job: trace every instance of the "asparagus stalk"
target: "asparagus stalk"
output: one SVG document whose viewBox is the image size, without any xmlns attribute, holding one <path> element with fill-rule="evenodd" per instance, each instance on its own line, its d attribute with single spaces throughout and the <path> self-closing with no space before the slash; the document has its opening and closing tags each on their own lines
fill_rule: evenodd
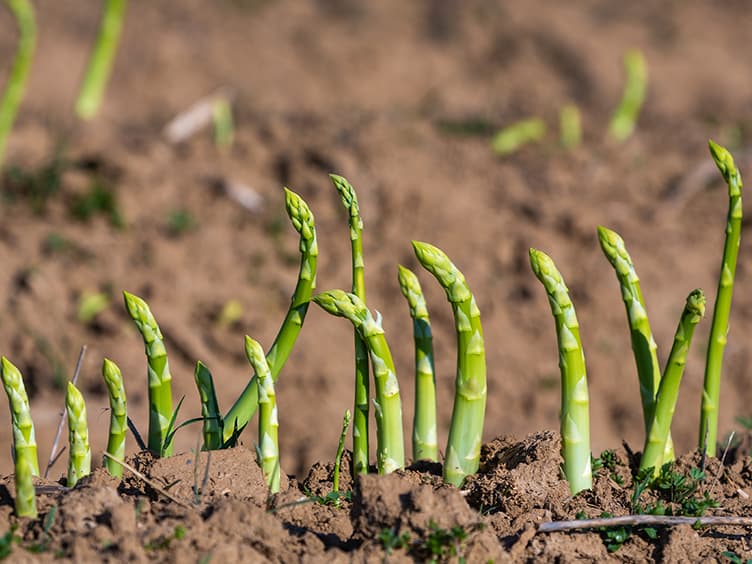
<svg viewBox="0 0 752 564">
<path fill-rule="evenodd" d="M 338 494 L 339 490 L 339 484 L 341 461 L 345 446 L 345 443 L 347 432 L 351 422 L 351 413 L 349 409 L 344 414 L 342 425 L 342 429 L 335 458 L 333 473 L 333 490 L 334 494 Z M 339 497 L 336 500 L 336 505 L 339 506 Z"/>
<path fill-rule="evenodd" d="M 574 306 L 563 278 L 550 257 L 544 253 L 535 249 L 530 249 L 530 260 L 533 271 L 546 290 L 555 321 L 559 351 L 559 362 L 562 384 L 561 423 L 562 453 L 564 461 L 564 473 L 573 495 L 592 486 L 589 415 L 589 402 L 585 360 L 579 333 L 579 327 Z"/>
<path fill-rule="evenodd" d="M 411 316 L 413 320 L 413 330 L 415 349 L 415 401 L 413 427 L 413 459 L 438 461 L 436 410 L 436 390 L 434 358 L 430 321 L 426 304 L 418 278 L 411 270 L 398 265 L 398 279 L 401 291 L 408 303 Z"/>
<path fill-rule="evenodd" d="M 626 73 L 626 80 L 622 98 L 619 105 L 612 116 L 609 126 L 609 136 L 618 141 L 623 141 L 630 137 L 634 130 L 636 122 L 643 104 L 647 87 L 647 66 L 643 55 L 638 49 L 628 50 L 624 57 L 624 65 Z"/>
<path fill-rule="evenodd" d="M 223 428 L 222 419 L 211 373 L 205 365 L 199 361 L 196 365 L 194 376 L 197 387 L 200 395 L 203 423 L 203 428 L 204 450 L 214 450 L 221 449 L 223 444 Z"/>
<path fill-rule="evenodd" d="M 661 372 L 657 354 L 657 347 L 650 326 L 639 280 L 634 265 L 623 240 L 617 233 L 599 225 L 598 234 L 601 248 L 614 269 L 619 282 L 630 329 L 632 347 L 637 368 L 646 437 L 652 422 L 655 404 L 661 378 Z M 663 459 L 667 462 L 674 459 L 673 445 L 669 432 Z"/>
<path fill-rule="evenodd" d="M 716 456 L 716 450 L 721 371 L 729 326 L 729 317 L 732 299 L 734 281 L 742 227 L 742 178 L 729 151 L 710 140 L 709 144 L 710 152 L 728 187 L 729 201 L 725 242 L 717 292 L 707 352 L 701 408 L 701 416 L 699 440 L 700 449 L 712 456 Z"/>
<path fill-rule="evenodd" d="M 29 403 L 22 377 L 19 370 L 3 356 L 0 360 L 0 376 L 9 401 L 13 433 L 13 445 L 12 450 L 14 463 L 16 494 L 15 504 L 16 514 L 20 517 L 36 517 L 37 513 L 35 493 L 32 477 L 39 476 L 39 470 L 36 443 L 33 422 L 31 416 Z"/>
<path fill-rule="evenodd" d="M 475 473 L 478 469 L 487 395 L 485 350 L 479 310 L 464 276 L 443 251 L 427 243 L 413 241 L 414 251 L 419 261 L 441 284 L 453 309 L 457 339 L 457 368 L 455 384 L 455 396 L 444 467 L 444 481 L 459 487 L 467 475 Z"/>
<path fill-rule="evenodd" d="M 259 379 L 258 389 L 259 423 L 259 442 L 260 464 L 271 493 L 277 493 L 280 489 L 280 468 L 278 438 L 278 416 L 274 383 L 270 370 L 261 345 L 246 335 L 245 340 L 245 348 L 247 357 Z"/>
<path fill-rule="evenodd" d="M 581 117 L 579 109 L 575 104 L 566 104 L 560 111 L 560 145 L 565 149 L 572 149 L 581 144 L 582 138 L 582 132 Z"/>
<path fill-rule="evenodd" d="M 535 142 L 541 141 L 546 135 L 546 123 L 540 118 L 535 117 L 522 120 L 512 124 L 495 134 L 491 142 L 492 149 L 498 156 L 506 156 L 515 152 L 525 145 Z"/>
<path fill-rule="evenodd" d="M 380 315 L 375 318 L 360 299 L 353 294 L 338 290 L 331 290 L 315 296 L 311 299 L 330 314 L 348 319 L 354 326 L 366 344 L 369 352 L 375 380 L 375 397 L 373 401 L 375 410 L 377 429 L 377 469 L 380 474 L 387 474 L 404 466 L 404 448 L 402 424 L 402 410 L 398 382 L 390 349 L 385 337 Z"/>
<path fill-rule="evenodd" d="M 7 138 L 10 132 L 23 96 L 34 53 L 36 41 L 36 25 L 33 4 L 28 0 L 5 0 L 6 4 L 16 19 L 19 30 L 19 40 L 18 49 L 10 72 L 5 91 L 0 102 L 0 168 L 2 165 Z"/>
<path fill-rule="evenodd" d="M 69 462 L 67 480 L 67 487 L 73 487 L 82 478 L 89 475 L 91 471 L 91 454 L 88 437 L 88 428 L 84 398 L 80 392 L 73 383 L 69 381 L 65 400 L 69 432 Z"/>
<path fill-rule="evenodd" d="M 90 119 L 96 114 L 101 104 L 102 97 L 111 71 L 121 32 L 124 12 L 127 4 L 126 0 L 107 0 L 104 10 L 99 34 L 87 68 L 76 104 L 76 113 L 83 119 Z"/>
<path fill-rule="evenodd" d="M 123 467 L 112 458 L 123 460 L 125 456 L 125 446 L 127 426 L 127 412 L 126 395 L 121 371 L 115 363 L 105 357 L 102 367 L 102 372 L 108 391 L 110 407 L 110 422 L 108 442 L 106 451 L 114 458 L 105 457 L 104 464 L 112 476 L 123 477 Z"/>
<path fill-rule="evenodd" d="M 148 362 L 148 386 L 149 414 L 148 449 L 156 453 L 161 453 L 165 456 L 170 456 L 173 450 L 172 443 L 163 449 L 163 445 L 167 436 L 173 412 L 170 370 L 163 337 L 158 325 L 147 304 L 144 300 L 128 292 L 124 292 L 125 305 L 143 338 Z"/>
<path fill-rule="evenodd" d="M 640 466 L 641 470 L 653 468 L 654 476 L 659 476 L 662 465 L 669 461 L 664 458 L 665 447 L 678 397 L 681 380 L 687 360 L 688 352 L 696 325 L 703 317 L 705 310 L 705 297 L 702 290 L 696 289 L 689 294 L 677 328 L 673 344 L 659 388 L 654 413 L 646 439 Z"/>
<path fill-rule="evenodd" d="M 285 188 L 286 209 L 294 228 L 300 234 L 300 245 L 301 261 L 297 284 L 293 294 L 290 307 L 272 346 L 268 351 L 266 359 L 275 382 L 292 349 L 303 324 L 315 284 L 317 265 L 318 249 L 313 215 L 305 201 L 299 195 Z M 234 435 L 243 430 L 258 407 L 258 378 L 255 374 L 224 418 L 223 437 L 225 443 L 232 440 Z"/>
<path fill-rule="evenodd" d="M 355 329 L 354 333 L 355 351 L 355 389 L 353 435 L 353 475 L 368 473 L 369 438 L 368 427 L 369 405 L 369 394 L 368 351 L 364 341 Z M 362 302 L 366 303 L 362 233 L 363 225 L 356 193 L 351 184 L 345 178 L 331 173 L 330 178 L 340 195 L 344 206 L 349 211 L 349 219 L 352 262 L 352 293 L 358 297 Z"/>
</svg>

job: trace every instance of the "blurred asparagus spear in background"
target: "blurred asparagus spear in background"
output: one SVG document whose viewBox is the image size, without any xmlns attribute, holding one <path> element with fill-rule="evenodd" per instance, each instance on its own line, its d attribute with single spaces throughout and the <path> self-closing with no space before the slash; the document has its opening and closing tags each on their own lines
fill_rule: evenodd
<svg viewBox="0 0 752 564">
<path fill-rule="evenodd" d="M 609 135 L 617 141 L 624 141 L 632 135 L 637 120 L 645 98 L 647 87 L 647 66 L 643 54 L 638 49 L 633 49 L 626 52 L 624 58 L 624 65 L 626 73 L 625 85 L 621 101 L 611 118 L 609 126 Z"/>
</svg>

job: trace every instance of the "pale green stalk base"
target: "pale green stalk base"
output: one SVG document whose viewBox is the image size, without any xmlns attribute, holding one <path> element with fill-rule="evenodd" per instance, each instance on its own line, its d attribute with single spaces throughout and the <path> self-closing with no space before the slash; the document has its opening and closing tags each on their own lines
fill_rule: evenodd
<svg viewBox="0 0 752 564">
<path fill-rule="evenodd" d="M 15 503 L 15 512 L 18 517 L 36 518 L 38 514 L 36 502 L 36 494 L 32 474 L 32 469 L 28 463 L 22 461 L 19 465 L 18 460 L 15 465 L 15 470 L 14 480 L 16 492 Z"/>
<path fill-rule="evenodd" d="M 127 409 L 126 396 L 121 371 L 114 362 L 105 358 L 102 367 L 102 373 L 108 390 L 110 409 L 110 423 L 108 440 L 106 452 L 119 460 L 123 460 L 125 456 L 125 447 L 127 427 Z M 104 465 L 112 476 L 122 477 L 123 469 L 121 465 L 110 458 L 105 457 Z"/>
<path fill-rule="evenodd" d="M 549 256 L 535 249 L 530 249 L 530 260 L 533 271 L 545 288 L 555 320 L 559 352 L 559 362 L 562 384 L 561 423 L 562 454 L 564 461 L 564 474 L 570 485 L 570 490 L 573 495 L 592 486 L 589 414 L 589 399 L 585 361 L 575 309 L 562 276 Z"/>
<path fill-rule="evenodd" d="M 69 433 L 69 462 L 67 480 L 67 487 L 74 487 L 80 479 L 91 474 L 91 454 L 88 437 L 88 427 L 85 404 L 83 396 L 73 383 L 69 382 L 65 399 Z"/>
<path fill-rule="evenodd" d="M 457 339 L 457 368 L 455 384 L 455 395 L 444 466 L 444 481 L 459 487 L 468 475 L 478 472 L 487 394 L 485 350 L 479 309 L 463 275 L 442 250 L 427 243 L 413 241 L 413 248 L 419 261 L 441 284 L 453 309 Z"/>
<path fill-rule="evenodd" d="M 626 81 L 622 99 L 611 119 L 609 126 L 609 136 L 618 141 L 624 141 L 632 135 L 638 117 L 643 104 L 647 88 L 647 66 L 642 53 L 638 50 L 629 50 L 624 57 L 624 63 L 626 74 Z"/>
<path fill-rule="evenodd" d="M 194 377 L 199 392 L 203 421 L 203 432 L 204 450 L 214 450 L 221 449 L 223 444 L 223 426 L 212 376 L 207 367 L 199 361 L 196 365 Z"/>
<path fill-rule="evenodd" d="M 577 106 L 573 104 L 563 106 L 560 112 L 560 143 L 563 149 L 573 149 L 582 143 L 582 134 L 581 117 L 580 112 Z"/>
<path fill-rule="evenodd" d="M 13 434 L 13 453 L 14 463 L 17 471 L 20 465 L 26 466 L 32 476 L 40 476 L 37 449 L 33 421 L 31 416 L 28 398 L 20 370 L 3 356 L 0 360 L 0 376 L 9 401 Z"/>
<path fill-rule="evenodd" d="M 710 456 L 716 456 L 718 412 L 723 355 L 727 340 L 734 281 L 741 235 L 743 209 L 742 204 L 742 179 L 731 154 L 724 148 L 716 144 L 711 140 L 709 144 L 711 154 L 728 187 L 729 199 L 726 233 L 722 262 L 707 352 L 702 401 L 699 441 L 700 449 Z"/>
<path fill-rule="evenodd" d="M 654 415 L 647 435 L 640 465 L 640 471 L 653 467 L 653 475 L 657 477 L 660 473 L 662 465 L 669 461 L 664 459 L 665 447 L 678 397 L 680 384 L 686 363 L 695 327 L 703 317 L 705 310 L 705 296 L 700 289 L 692 291 L 688 297 L 678 325 L 673 344 L 661 382 L 656 402 Z"/>
</svg>

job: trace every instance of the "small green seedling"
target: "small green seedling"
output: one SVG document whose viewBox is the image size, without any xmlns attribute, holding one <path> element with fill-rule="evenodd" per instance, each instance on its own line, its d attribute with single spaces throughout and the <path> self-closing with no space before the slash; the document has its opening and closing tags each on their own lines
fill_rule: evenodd
<svg viewBox="0 0 752 564">
<path fill-rule="evenodd" d="M 582 141 L 582 134 L 581 115 L 578 107 L 573 104 L 567 104 L 560 111 L 560 145 L 565 149 L 572 149 L 580 145 Z"/>
<path fill-rule="evenodd" d="M 347 433 L 351 420 L 351 414 L 350 410 L 346 410 L 343 420 L 341 433 L 338 443 L 333 472 L 333 490 L 332 492 L 337 498 L 334 505 L 339 506 L 339 495 L 340 497 L 339 485 L 341 461 L 344 451 Z"/>
<path fill-rule="evenodd" d="M 384 552 L 388 557 L 393 551 L 408 547 L 410 543 L 410 536 L 409 532 L 403 532 L 402 534 L 398 534 L 396 530 L 392 528 L 386 528 L 378 534 L 377 538 L 382 545 Z"/>
<path fill-rule="evenodd" d="M 492 140 L 491 145 L 494 152 L 500 156 L 506 156 L 515 152 L 525 145 L 540 141 L 545 137 L 547 128 L 545 122 L 540 118 L 535 117 L 519 121 L 508 126 L 497 133 Z"/>
</svg>

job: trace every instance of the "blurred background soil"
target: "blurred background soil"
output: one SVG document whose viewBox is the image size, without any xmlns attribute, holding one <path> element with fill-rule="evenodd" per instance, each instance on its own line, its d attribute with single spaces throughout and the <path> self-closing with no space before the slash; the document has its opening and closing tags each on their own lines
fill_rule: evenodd
<svg viewBox="0 0 752 564">
<path fill-rule="evenodd" d="M 318 288 L 350 287 L 350 261 L 347 216 L 326 174 L 344 174 L 357 188 L 364 222 L 368 306 L 382 313 L 401 382 L 406 430 L 411 428 L 413 355 L 410 317 L 396 281 L 397 263 L 417 267 L 409 241 L 426 240 L 444 249 L 467 276 L 482 313 L 489 367 L 486 438 L 558 428 L 559 380 L 554 326 L 545 294 L 527 266 L 530 245 L 550 253 L 567 279 L 577 309 L 588 364 L 594 453 L 625 441 L 639 450 L 643 436 L 640 400 L 625 315 L 615 276 L 597 244 L 596 225 L 603 224 L 623 234 L 639 272 L 662 363 L 665 359 L 687 293 L 701 286 L 714 301 L 724 235 L 728 196 L 707 152 L 708 137 L 731 147 L 744 175 L 752 165 L 749 137 L 752 114 L 749 1 L 660 3 L 451 0 L 357 2 L 345 0 L 131 0 L 111 83 L 100 116 L 88 123 L 77 122 L 71 109 L 100 17 L 92 2 L 38 0 L 39 41 L 27 93 L 11 137 L 0 187 L 0 351 L 23 370 L 30 392 L 42 462 L 46 461 L 63 403 L 63 385 L 72 372 L 81 344 L 89 345 L 80 380 L 87 402 L 95 452 L 104 449 L 108 419 L 101 365 L 104 356 L 116 361 L 125 375 L 131 417 L 146 434 L 146 367 L 141 339 L 123 310 L 121 292 L 125 289 L 147 298 L 168 342 L 175 399 L 186 397 L 179 420 L 200 414 L 192 371 L 198 358 L 210 366 L 225 412 L 252 376 L 242 348 L 246 332 L 269 347 L 284 316 L 297 275 L 297 238 L 284 213 L 283 185 L 306 198 L 316 217 L 320 248 Z M 312 306 L 297 344 L 277 384 L 283 470 L 302 478 L 314 461 L 333 459 L 343 411 L 353 404 L 352 326 Z M 752 415 L 749 366 L 752 325 L 751 247 L 742 240 L 721 397 L 721 436 L 738 427 L 735 417 Z M 165 140 L 162 129 L 170 120 L 219 87 L 233 91 L 236 134 L 231 149 L 218 150 L 208 129 L 175 146 Z M 621 145 L 606 140 L 608 117 L 620 99 L 623 82 L 622 55 L 629 47 L 643 50 L 650 70 L 648 96 L 634 136 Z M 433 320 L 439 389 L 440 445 L 445 443 L 453 392 L 455 349 L 451 310 L 433 278 L 420 272 Z M 673 429 L 679 453 L 695 447 L 710 308 L 691 351 Z M 550 132 L 544 141 L 503 159 L 492 154 L 489 141 L 495 130 L 530 115 L 545 118 Z M 558 146 L 558 111 L 567 102 L 580 106 L 585 142 L 568 152 Z M 17 41 L 13 21 L 4 9 L 0 13 L 0 76 L 6 77 Z M 0 409 L 1 471 L 10 472 L 10 424 L 7 408 Z M 100 291 L 110 304 L 91 320 L 78 319 L 81 300 Z M 195 448 L 201 430 L 195 425 L 177 433 L 177 451 Z M 238 185 L 261 203 L 250 211 L 231 196 Z M 251 447 L 257 434 L 253 423 L 241 438 Z M 238 315 L 221 315 L 234 302 Z"/>
</svg>

